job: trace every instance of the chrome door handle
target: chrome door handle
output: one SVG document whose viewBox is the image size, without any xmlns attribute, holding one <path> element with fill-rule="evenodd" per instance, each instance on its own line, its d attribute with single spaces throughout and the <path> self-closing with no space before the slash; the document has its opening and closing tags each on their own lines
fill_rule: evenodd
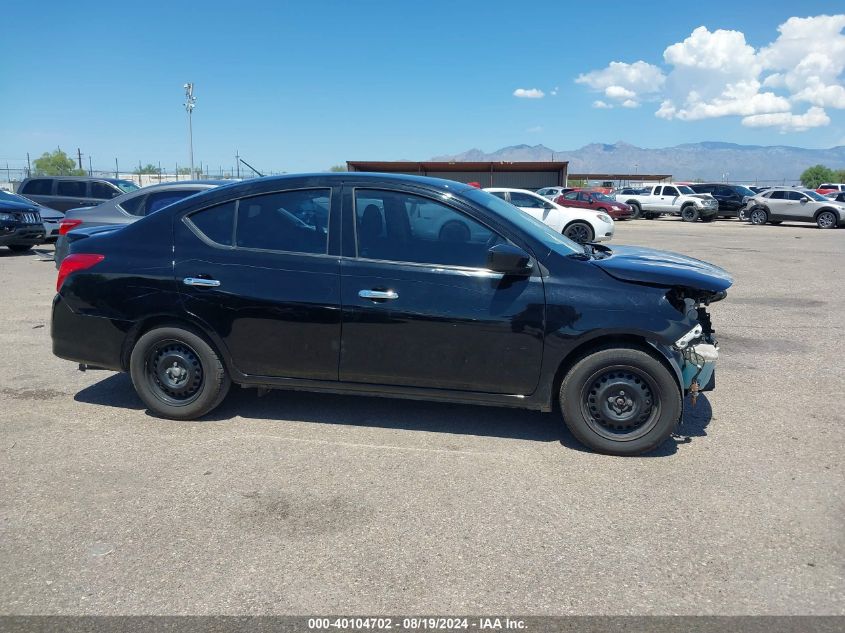
<svg viewBox="0 0 845 633">
<path fill-rule="evenodd" d="M 187 277 L 182 280 L 185 285 L 199 287 L 217 287 L 221 285 L 220 281 L 212 279 L 197 278 L 191 277 Z"/>
<path fill-rule="evenodd" d="M 392 290 L 385 291 L 371 290 L 360 290 L 358 294 L 360 298 L 375 300 L 391 300 L 398 299 L 399 294 Z"/>
</svg>

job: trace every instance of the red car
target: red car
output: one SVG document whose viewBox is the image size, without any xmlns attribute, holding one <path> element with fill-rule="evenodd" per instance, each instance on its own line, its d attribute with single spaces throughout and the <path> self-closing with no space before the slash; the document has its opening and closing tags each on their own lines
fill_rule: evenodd
<svg viewBox="0 0 845 633">
<path fill-rule="evenodd" d="M 565 207 L 584 208 L 604 212 L 611 216 L 614 220 L 627 219 L 633 216 L 633 211 L 629 205 L 618 201 L 604 193 L 595 191 L 580 190 L 576 189 L 555 198 L 554 202 Z"/>
</svg>

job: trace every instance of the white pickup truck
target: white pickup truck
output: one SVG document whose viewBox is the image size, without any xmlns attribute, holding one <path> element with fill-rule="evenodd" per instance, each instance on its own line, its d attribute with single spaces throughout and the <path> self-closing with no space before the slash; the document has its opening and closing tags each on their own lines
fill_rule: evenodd
<svg viewBox="0 0 845 633">
<path fill-rule="evenodd" d="M 700 219 L 706 223 L 716 218 L 718 211 L 718 201 L 708 194 L 697 194 L 689 186 L 670 183 L 647 186 L 641 194 L 616 194 L 616 200 L 632 206 L 633 218 L 641 218 L 651 219 L 664 214 L 671 214 L 680 215 L 684 221 L 693 222 Z"/>
</svg>

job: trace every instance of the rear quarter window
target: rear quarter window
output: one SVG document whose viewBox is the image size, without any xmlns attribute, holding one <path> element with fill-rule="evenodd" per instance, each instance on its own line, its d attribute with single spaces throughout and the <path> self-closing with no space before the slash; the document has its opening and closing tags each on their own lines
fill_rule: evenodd
<svg viewBox="0 0 845 633">
<path fill-rule="evenodd" d="M 226 246 L 233 246 L 233 241 L 235 210 L 236 202 L 232 201 L 201 210 L 188 216 L 188 220 L 195 230 L 207 239 L 215 243 Z"/>
</svg>

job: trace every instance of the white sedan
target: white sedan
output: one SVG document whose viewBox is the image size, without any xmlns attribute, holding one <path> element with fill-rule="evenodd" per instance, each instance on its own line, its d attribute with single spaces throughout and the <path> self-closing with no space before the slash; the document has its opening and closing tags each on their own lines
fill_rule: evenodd
<svg viewBox="0 0 845 633">
<path fill-rule="evenodd" d="M 484 190 L 509 202 L 574 241 L 581 243 L 606 241 L 612 239 L 615 227 L 613 219 L 605 213 L 562 206 L 535 193 L 527 190 L 507 188 L 485 188 Z"/>
</svg>

